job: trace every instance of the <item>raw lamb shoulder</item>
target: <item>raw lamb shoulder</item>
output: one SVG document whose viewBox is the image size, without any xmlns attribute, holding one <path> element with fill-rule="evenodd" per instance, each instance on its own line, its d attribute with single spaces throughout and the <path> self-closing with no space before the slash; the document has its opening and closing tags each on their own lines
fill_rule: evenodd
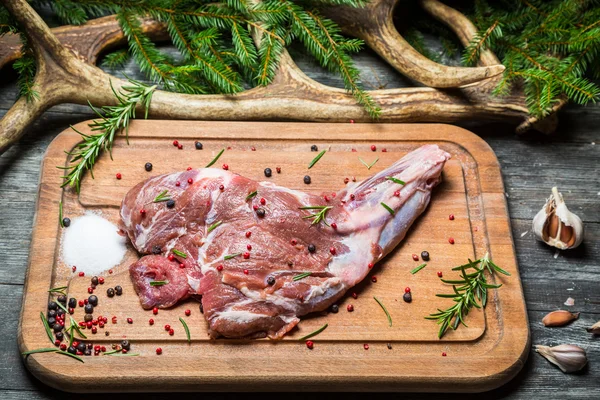
<svg viewBox="0 0 600 400">
<path fill-rule="evenodd" d="M 413 151 L 385 170 L 361 182 L 349 185 L 327 201 L 325 197 L 288 189 L 268 182 L 259 182 L 223 170 L 211 168 L 179 172 L 153 177 L 135 186 L 124 198 L 121 208 L 122 227 L 137 250 L 145 255 L 130 267 L 130 274 L 143 308 L 170 307 L 190 296 L 198 296 L 212 337 L 262 337 L 281 338 L 297 324 L 301 315 L 325 310 L 365 277 L 373 265 L 391 251 L 404 237 L 411 225 L 429 204 L 432 188 L 440 182 L 442 169 L 450 155 L 435 145 L 427 145 Z M 323 210 L 301 207 L 332 207 L 324 212 L 325 220 L 317 222 L 308 216 Z M 152 202 L 165 189 L 174 203 Z M 163 286 L 152 286 L 151 281 L 167 281 Z M 388 178 L 404 181 L 404 185 Z M 381 204 L 391 207 L 393 214 Z"/>
</svg>

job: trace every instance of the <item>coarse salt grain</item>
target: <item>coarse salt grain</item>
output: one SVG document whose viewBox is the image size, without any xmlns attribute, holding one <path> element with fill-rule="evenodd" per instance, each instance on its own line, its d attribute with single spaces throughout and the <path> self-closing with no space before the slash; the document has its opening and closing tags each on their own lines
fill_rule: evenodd
<svg viewBox="0 0 600 400">
<path fill-rule="evenodd" d="M 73 219 L 69 228 L 65 232 L 62 242 L 62 259 L 69 266 L 77 266 L 78 271 L 84 272 L 87 275 L 95 275 L 100 273 L 119 264 L 123 258 L 127 249 L 126 246 L 126 238 L 118 234 L 118 228 L 108 220 L 94 213 L 88 212 L 83 216 Z"/>
</svg>

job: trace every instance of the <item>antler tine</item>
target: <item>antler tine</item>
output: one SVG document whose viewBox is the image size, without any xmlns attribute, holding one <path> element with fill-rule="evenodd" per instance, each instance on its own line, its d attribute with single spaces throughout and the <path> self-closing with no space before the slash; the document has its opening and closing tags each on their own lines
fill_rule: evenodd
<svg viewBox="0 0 600 400">
<path fill-rule="evenodd" d="M 456 34 L 462 45 L 466 47 L 477 33 L 477 29 L 469 19 L 457 10 L 446 5 L 437 0 L 420 0 L 420 6 L 433 17 L 445 25 Z M 491 50 L 486 49 L 480 52 L 479 65 L 486 66 L 491 66 L 500 64 L 499 60 Z"/>
<path fill-rule="evenodd" d="M 338 23 L 346 34 L 361 38 L 374 50 L 391 65 L 405 75 L 428 86 L 438 88 L 448 88 L 457 87 L 484 80 L 502 73 L 506 68 L 500 64 L 473 68 L 451 67 L 436 63 L 427 58 L 414 49 L 398 32 L 393 23 L 393 12 L 399 0 L 372 0 L 364 9 L 341 6 L 335 6 L 325 10 L 325 14 Z"/>
</svg>

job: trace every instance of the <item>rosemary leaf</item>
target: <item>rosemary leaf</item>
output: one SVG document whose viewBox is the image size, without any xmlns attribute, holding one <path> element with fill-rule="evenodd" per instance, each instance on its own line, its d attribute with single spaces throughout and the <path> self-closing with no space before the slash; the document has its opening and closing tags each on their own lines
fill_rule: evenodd
<svg viewBox="0 0 600 400">
<path fill-rule="evenodd" d="M 254 191 L 252 192 L 246 196 L 245 201 L 247 201 L 257 196 L 257 191 Z"/>
<path fill-rule="evenodd" d="M 40 312 L 40 316 L 44 326 L 49 339 L 51 343 L 54 343 L 54 338 L 52 334 L 52 332 L 50 328 L 47 320 L 46 317 L 43 312 Z"/>
<path fill-rule="evenodd" d="M 393 216 L 395 215 L 395 211 L 390 207 L 386 204 L 382 202 L 380 204 Z"/>
<path fill-rule="evenodd" d="M 168 193 L 168 190 L 163 190 L 159 195 L 155 197 L 153 201 L 154 203 L 167 201 L 172 199 Z"/>
<path fill-rule="evenodd" d="M 209 227 L 207 230 L 207 235 L 215 229 L 222 224 L 222 221 L 218 221 L 216 222 L 210 226 Z"/>
<path fill-rule="evenodd" d="M 64 228 L 63 215 L 63 204 L 61 200 L 59 203 L 59 222 L 61 227 Z"/>
<path fill-rule="evenodd" d="M 306 273 L 302 273 L 293 277 L 293 281 L 298 281 L 307 277 L 311 275 L 313 273 L 311 272 L 304 272 Z"/>
<path fill-rule="evenodd" d="M 188 256 L 184 253 L 176 249 L 172 249 L 171 252 L 179 257 L 186 259 L 187 257 Z"/>
<path fill-rule="evenodd" d="M 84 360 L 80 357 L 76 355 L 69 353 L 65 351 L 59 350 L 57 350 L 56 353 L 71 357 L 81 362 L 82 363 L 84 363 Z"/>
<path fill-rule="evenodd" d="M 226 255 L 224 256 L 224 260 L 228 260 L 239 256 L 243 253 L 240 252 L 238 253 Z"/>
<path fill-rule="evenodd" d="M 404 185 L 406 184 L 405 182 L 401 180 L 390 176 L 386 176 L 386 179 L 398 184 Z"/>
<path fill-rule="evenodd" d="M 377 158 L 370 164 L 367 163 L 359 157 L 359 159 L 363 165 L 365 165 L 368 169 L 369 170 L 378 162 L 379 158 Z"/>
<path fill-rule="evenodd" d="M 20 354 L 26 356 L 28 355 L 37 353 L 56 352 L 59 350 L 56 348 L 40 348 L 38 349 L 23 352 Z"/>
<path fill-rule="evenodd" d="M 323 157 L 327 150 L 323 150 L 311 161 L 308 167 L 308 169 L 310 169 Z"/>
<path fill-rule="evenodd" d="M 299 207 L 299 209 L 306 210 L 321 210 L 317 213 L 308 215 L 302 217 L 302 219 L 308 219 L 313 218 L 311 225 L 319 224 L 318 223 L 322 222 L 326 225 L 329 226 L 326 220 L 326 215 L 328 211 L 333 207 L 331 206 L 308 206 L 306 207 Z"/>
<path fill-rule="evenodd" d="M 138 356 L 141 354 L 137 353 L 111 353 L 108 355 L 115 356 Z M 106 352 L 105 354 L 107 354 Z"/>
<path fill-rule="evenodd" d="M 299 341 L 303 341 L 310 338 L 315 336 L 324 331 L 328 326 L 328 324 L 326 324 L 316 330 L 298 339 Z"/>
<path fill-rule="evenodd" d="M 161 286 L 165 285 L 169 283 L 169 281 L 150 281 L 149 284 L 154 287 L 157 286 Z"/>
<path fill-rule="evenodd" d="M 205 168 L 208 168 L 215 164 L 220 157 L 223 153 L 225 151 L 224 147 L 217 155 Z"/>
<path fill-rule="evenodd" d="M 385 313 L 386 314 L 389 326 L 390 327 L 392 327 L 392 320 L 391 316 L 386 308 L 381 301 L 374 296 L 374 300 L 378 303 Z"/>
<path fill-rule="evenodd" d="M 111 355 L 116 353 L 120 353 L 122 350 L 121 348 L 107 352 L 102 353 L 102 355 Z"/>
<path fill-rule="evenodd" d="M 186 333 L 186 335 L 188 343 L 191 343 L 191 338 L 189 328 L 185 320 L 180 317 L 179 319 L 183 326 Z"/>
<path fill-rule="evenodd" d="M 428 264 L 424 263 L 422 264 L 410 271 L 410 273 L 414 275 L 415 274 L 421 270 L 426 267 L 426 265 Z"/>
</svg>

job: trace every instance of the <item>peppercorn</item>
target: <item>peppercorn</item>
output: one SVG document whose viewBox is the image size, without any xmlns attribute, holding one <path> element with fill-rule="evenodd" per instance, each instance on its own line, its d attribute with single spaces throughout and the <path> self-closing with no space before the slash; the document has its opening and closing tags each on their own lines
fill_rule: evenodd
<svg viewBox="0 0 600 400">
<path fill-rule="evenodd" d="M 267 280 L 268 285 L 272 286 L 273 285 L 275 284 L 275 278 L 271 276 L 269 276 Z"/>
<path fill-rule="evenodd" d="M 156 349 L 156 353 L 157 355 L 161 355 L 162 354 L 162 350 L 160 347 Z"/>
<path fill-rule="evenodd" d="M 47 318 L 47 321 L 49 326 L 53 326 L 56 322 L 56 318 L 54 317 L 49 317 L 51 318 Z"/>
<path fill-rule="evenodd" d="M 56 317 L 57 314 L 55 310 L 49 310 L 47 314 L 48 319 L 49 318 L 52 317 Z"/>
<path fill-rule="evenodd" d="M 454 244 L 455 242 L 453 238 L 449 238 L 448 240 L 450 244 Z"/>
<path fill-rule="evenodd" d="M 59 332 L 55 333 L 55 336 L 57 340 L 61 341 L 64 339 L 64 335 L 63 332 Z"/>
<path fill-rule="evenodd" d="M 91 356 L 92 352 L 90 349 L 86 349 L 84 352 L 84 355 L 87 356 Z"/>
<path fill-rule="evenodd" d="M 278 174 L 281 173 L 281 167 L 276 167 L 276 171 Z"/>
<path fill-rule="evenodd" d="M 175 205 L 175 201 L 171 199 L 169 200 L 168 200 L 166 204 L 167 206 L 167 208 L 173 208 Z"/>
<path fill-rule="evenodd" d="M 77 345 L 76 349 L 79 351 L 84 352 L 86 350 L 86 346 L 85 343 L 81 342 Z"/>
<path fill-rule="evenodd" d="M 133 323 L 133 319 L 129 317 L 128 319 L 127 317 L 127 322 L 128 324 L 132 324 Z"/>
<path fill-rule="evenodd" d="M 392 344 L 390 343 L 385 344 L 387 345 L 387 348 L 391 350 L 392 348 Z"/>
<path fill-rule="evenodd" d="M 70 298 L 68 302 L 68 307 L 71 308 L 75 308 L 77 305 L 77 300 L 74 298 Z"/>
<path fill-rule="evenodd" d="M 64 295 L 59 295 L 57 299 L 57 301 L 64 305 L 66 305 L 67 301 L 67 297 Z"/>
<path fill-rule="evenodd" d="M 314 253 L 316 250 L 316 246 L 314 244 L 310 244 L 308 247 L 308 251 L 311 253 Z"/>
<path fill-rule="evenodd" d="M 117 296 L 118 296 L 122 295 L 123 291 L 122 287 L 118 285 L 114 287 L 115 291 L 115 292 Z"/>
<path fill-rule="evenodd" d="M 352 304 L 349 304 L 347 307 L 347 311 L 349 312 L 353 312 L 354 310 L 354 308 Z"/>
<path fill-rule="evenodd" d="M 314 347 L 314 342 L 310 340 L 306 341 L 306 344 L 307 348 L 312 350 Z"/>
<path fill-rule="evenodd" d="M 88 303 L 88 304 L 84 306 L 84 310 L 86 314 L 92 314 L 94 309 L 93 305 Z"/>
<path fill-rule="evenodd" d="M 311 147 L 311 151 L 315 151 L 314 152 L 318 151 L 318 149 L 317 145 L 312 145 Z"/>
<path fill-rule="evenodd" d="M 257 216 L 262 218 L 263 217 L 265 216 L 265 210 L 262 208 L 258 208 L 256 211 Z"/>
<path fill-rule="evenodd" d="M 304 176 L 303 180 L 305 184 L 310 184 L 311 182 L 311 177 L 307 175 L 305 176 Z"/>
<path fill-rule="evenodd" d="M 63 226 L 65 227 L 69 227 L 71 222 L 70 218 L 66 217 L 64 217 L 62 221 Z"/>
<path fill-rule="evenodd" d="M 107 291 L 107 296 L 110 298 L 114 297 L 115 293 L 115 290 L 112 288 L 108 288 Z"/>
<path fill-rule="evenodd" d="M 156 245 L 154 245 L 152 249 L 152 253 L 155 255 L 159 255 L 158 254 L 162 253 L 162 248 L 160 246 Z"/>
<path fill-rule="evenodd" d="M 60 316 L 61 317 L 65 314 L 63 310 L 62 309 L 58 309 L 60 310 L 57 310 L 57 316 Z"/>
<path fill-rule="evenodd" d="M 197 141 L 196 140 L 195 145 L 196 150 L 202 150 L 203 148 L 203 144 L 201 142 Z"/>
<path fill-rule="evenodd" d="M 94 296 L 96 295 L 91 295 L 88 299 L 89 304 L 93 305 L 95 308 L 98 304 L 98 297 Z"/>
<path fill-rule="evenodd" d="M 87 322 L 92 321 L 93 319 L 93 315 L 88 313 L 84 315 L 84 321 Z"/>
<path fill-rule="evenodd" d="M 59 332 L 63 329 L 63 325 L 62 325 L 59 323 L 55 323 L 53 326 L 54 333 L 55 332 Z"/>
<path fill-rule="evenodd" d="M 105 280 L 103 277 L 99 277 L 98 280 L 99 280 L 99 284 L 104 284 Z"/>
<path fill-rule="evenodd" d="M 190 316 L 191 314 L 191 310 L 187 309 L 184 311 L 184 313 L 186 316 Z"/>
<path fill-rule="evenodd" d="M 269 168 L 265 168 L 264 173 L 265 176 L 267 177 L 271 177 L 272 175 L 272 170 Z"/>
<path fill-rule="evenodd" d="M 430 257 L 428 252 L 427 251 L 423 251 L 421 254 L 421 259 L 422 257 L 423 261 L 429 261 Z"/>
<path fill-rule="evenodd" d="M 98 278 L 97 276 L 93 276 L 91 279 L 91 284 L 94 285 L 98 285 Z"/>
<path fill-rule="evenodd" d="M 146 171 L 150 172 L 151 171 L 153 166 L 152 163 L 148 162 L 147 162 L 144 167 Z"/>
<path fill-rule="evenodd" d="M 76 354 L 77 351 L 75 347 L 71 346 L 69 346 L 67 350 L 68 353 L 72 354 Z"/>
<path fill-rule="evenodd" d="M 339 311 L 339 306 L 337 304 L 333 304 L 330 308 L 330 311 L 333 313 L 338 313 Z"/>
<path fill-rule="evenodd" d="M 443 275 L 442 271 L 438 271 L 437 274 L 438 277 L 442 278 L 443 276 Z"/>
<path fill-rule="evenodd" d="M 405 292 L 403 296 L 403 300 L 408 303 L 410 303 L 412 301 L 412 297 L 411 292 Z"/>
<path fill-rule="evenodd" d="M 123 340 L 121 343 L 122 350 L 123 349 L 128 351 L 129 349 L 130 351 L 130 342 L 127 340 Z"/>
</svg>

